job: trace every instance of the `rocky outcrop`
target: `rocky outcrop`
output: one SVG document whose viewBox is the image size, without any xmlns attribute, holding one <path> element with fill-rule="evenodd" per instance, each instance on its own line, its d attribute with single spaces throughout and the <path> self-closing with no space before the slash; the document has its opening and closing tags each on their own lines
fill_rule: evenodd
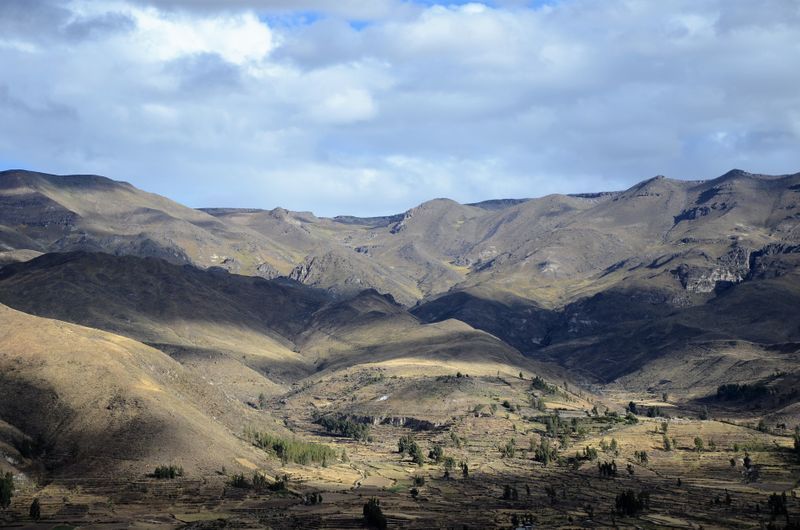
<svg viewBox="0 0 800 530">
<path fill-rule="evenodd" d="M 255 270 L 257 275 L 266 279 L 272 279 L 276 278 L 280 276 L 280 272 L 276 268 L 270 264 L 265 262 L 258 265 Z"/>
<path fill-rule="evenodd" d="M 750 256 L 750 269 L 748 279 L 762 279 L 775 278 L 784 274 L 790 270 L 800 266 L 800 244 L 776 243 L 772 243 L 754 252 Z"/>
<path fill-rule="evenodd" d="M 750 271 L 749 257 L 751 250 L 738 246 L 733 248 L 727 253 L 720 257 L 714 265 L 710 267 L 682 264 L 676 269 L 675 273 L 686 290 L 695 293 L 707 293 L 712 292 L 722 284 L 736 284 L 747 278 Z"/>
</svg>

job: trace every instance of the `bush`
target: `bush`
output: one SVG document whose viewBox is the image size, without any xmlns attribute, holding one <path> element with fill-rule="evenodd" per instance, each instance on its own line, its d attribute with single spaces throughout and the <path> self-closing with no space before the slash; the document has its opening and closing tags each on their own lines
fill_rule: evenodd
<svg viewBox="0 0 800 530">
<path fill-rule="evenodd" d="M 178 477 L 183 476 L 184 472 L 182 467 L 177 466 L 173 465 L 161 465 L 156 467 L 153 474 L 154 477 L 160 479 L 174 479 Z"/>
<path fill-rule="evenodd" d="M 6 472 L 4 475 L 0 475 L 0 508 L 7 509 L 10 505 L 14 492 L 14 482 L 12 473 Z"/>
<path fill-rule="evenodd" d="M 694 443 L 695 449 L 698 453 L 699 452 L 703 451 L 704 447 L 704 443 L 702 439 L 699 436 L 694 438 Z"/>
<path fill-rule="evenodd" d="M 227 483 L 232 487 L 237 488 L 247 489 L 251 488 L 251 484 L 250 484 L 242 473 L 232 475 Z"/>
<path fill-rule="evenodd" d="M 429 457 L 432 461 L 436 463 L 440 463 L 444 457 L 444 452 L 441 446 L 435 445 L 429 452 Z"/>
<path fill-rule="evenodd" d="M 499 448 L 502 458 L 514 458 L 516 451 L 516 444 L 513 438 L 504 445 Z"/>
<path fill-rule="evenodd" d="M 387 520 L 380 506 L 380 502 L 377 498 L 373 497 L 363 506 L 363 515 L 365 524 L 369 527 L 384 530 L 387 526 Z"/>
<path fill-rule="evenodd" d="M 33 519 L 38 521 L 41 517 L 41 507 L 38 498 L 34 498 L 29 509 L 29 516 Z"/>
</svg>

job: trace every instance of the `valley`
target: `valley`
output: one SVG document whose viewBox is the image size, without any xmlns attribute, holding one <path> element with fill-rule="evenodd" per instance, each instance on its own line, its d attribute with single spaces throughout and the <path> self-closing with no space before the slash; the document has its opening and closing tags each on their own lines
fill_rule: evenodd
<svg viewBox="0 0 800 530">
<path fill-rule="evenodd" d="M 11 474 L 15 492 L 0 514 L 0 526 L 23 528 L 364 528 L 364 505 L 377 498 L 388 528 L 620 527 L 625 528 L 795 528 L 800 514 L 800 193 L 800 174 L 771 176 L 735 170 L 710 180 L 647 179 L 628 190 L 463 204 L 438 198 L 399 214 L 370 218 L 317 216 L 308 212 L 222 208 L 193 209 L 109 178 L 87 175 L 59 176 L 12 169 L 0 173 L 0 472 Z M 39 520 L 28 513 L 35 498 L 41 507 Z"/>
</svg>

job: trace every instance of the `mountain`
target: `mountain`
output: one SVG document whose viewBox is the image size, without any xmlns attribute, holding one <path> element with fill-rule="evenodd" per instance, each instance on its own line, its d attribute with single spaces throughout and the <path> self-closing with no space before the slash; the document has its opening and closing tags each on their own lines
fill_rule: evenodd
<svg viewBox="0 0 800 530">
<path fill-rule="evenodd" d="M 183 206 L 158 195 L 144 192 L 127 183 L 92 175 L 59 176 L 20 170 L 0 171 L 0 250 L 25 249 L 41 252 L 96 251 L 144 257 L 157 257 L 175 263 L 189 263 L 204 267 L 218 266 L 228 270 L 273 276 L 280 270 L 288 272 L 293 257 L 282 254 L 278 246 L 257 233 L 232 225 L 228 225 L 203 212 Z"/>
<path fill-rule="evenodd" d="M 793 426 L 800 422 L 800 229 L 800 175 L 766 176 L 734 170 L 714 180 L 686 181 L 655 177 L 623 191 L 464 203 L 435 198 L 403 213 L 371 218 L 320 218 L 309 212 L 221 208 L 194 210 L 105 177 L 51 175 L 19 171 L 0 172 L 0 470 L 10 471 L 17 490 L 9 510 L 0 511 L 0 524 L 21 525 L 34 499 L 40 500 L 47 524 L 125 526 L 141 521 L 168 527 L 354 528 L 362 525 L 365 498 L 379 497 L 392 527 L 428 528 L 461 522 L 482 527 L 506 527 L 533 510 L 542 527 L 639 525 L 754 527 L 763 522 L 755 510 L 771 493 L 794 488 Z M 637 520 L 617 514 L 620 495 L 628 488 L 654 492 L 652 507 Z M 152 471 L 165 464 L 183 467 L 186 476 L 159 480 Z M 597 476 L 608 460 L 626 463 L 626 476 Z M 709 497 L 734 496 L 729 505 Z"/>
</svg>

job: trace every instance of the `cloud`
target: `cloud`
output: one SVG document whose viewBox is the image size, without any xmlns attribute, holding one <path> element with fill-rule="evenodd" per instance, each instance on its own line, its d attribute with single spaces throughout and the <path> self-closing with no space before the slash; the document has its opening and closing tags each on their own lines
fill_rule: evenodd
<svg viewBox="0 0 800 530">
<path fill-rule="evenodd" d="M 793 2 L 769 0 L 761 7 L 744 0 L 649 2 L 639 0 L 520 2 L 424 4 L 389 0 L 372 2 L 270 1 L 253 2 L 112 0 L 57 2 L 0 1 L 0 118 L 6 126 L 0 137 L 0 159 L 23 161 L 28 167 L 62 173 L 96 171 L 196 206 L 290 207 L 328 215 L 347 213 L 370 215 L 397 212 L 438 195 L 468 202 L 497 197 L 618 189 L 658 173 L 681 178 L 709 178 L 736 166 L 757 172 L 782 173 L 800 170 L 800 73 L 789 65 L 800 64 L 800 8 Z"/>
</svg>

